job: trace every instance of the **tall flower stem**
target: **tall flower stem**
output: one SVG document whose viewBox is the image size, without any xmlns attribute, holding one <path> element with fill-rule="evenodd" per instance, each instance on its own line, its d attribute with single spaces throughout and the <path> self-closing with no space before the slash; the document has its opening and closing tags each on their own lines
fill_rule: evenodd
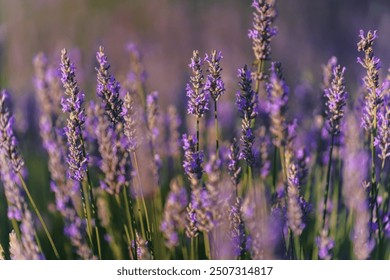
<svg viewBox="0 0 390 280">
<path fill-rule="evenodd" d="M 258 94 L 259 94 L 260 86 L 260 77 L 263 75 L 261 75 L 263 71 L 264 65 L 264 63 L 265 61 L 261 59 L 257 64 L 256 80 L 255 87 L 255 93 Z"/>
<path fill-rule="evenodd" d="M 322 229 L 325 229 L 326 220 L 327 208 L 328 197 L 330 182 L 331 172 L 332 158 L 334 143 L 334 134 L 332 134 L 331 139 L 331 143 L 329 151 L 329 160 L 327 168 L 327 173 L 325 189 L 324 198 L 324 206 L 322 218 Z"/>
<path fill-rule="evenodd" d="M 196 151 L 199 152 L 200 148 L 199 141 L 200 143 L 200 138 L 199 140 L 200 134 L 200 117 L 197 116 L 196 119 L 196 134 L 197 140 L 196 147 Z"/>
<path fill-rule="evenodd" d="M 41 224 L 50 243 L 54 253 L 57 259 L 60 259 L 60 257 L 57 249 L 50 233 L 45 222 L 44 221 L 41 214 L 37 207 L 35 202 L 23 178 L 19 172 L 18 175 L 18 176 L 21 182 L 23 188 L 39 220 Z"/>
</svg>

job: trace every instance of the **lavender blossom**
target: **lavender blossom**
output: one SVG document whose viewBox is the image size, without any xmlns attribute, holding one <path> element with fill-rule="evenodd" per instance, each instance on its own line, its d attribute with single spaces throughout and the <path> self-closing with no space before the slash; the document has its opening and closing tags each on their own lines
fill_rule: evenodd
<svg viewBox="0 0 390 280">
<path fill-rule="evenodd" d="M 380 154 L 379 152 L 378 156 L 382 161 L 382 166 L 383 168 L 385 162 L 388 157 L 390 157 L 390 108 L 387 106 L 388 107 L 384 108 L 378 112 L 378 125 L 377 136 L 376 136 L 374 141 L 374 145 L 379 148 Z"/>
<path fill-rule="evenodd" d="M 250 72 L 245 64 L 243 69 L 239 69 L 239 76 L 240 80 L 239 84 L 241 89 L 242 90 L 237 92 L 236 97 L 236 104 L 242 120 L 242 133 L 241 140 L 243 147 L 240 157 L 246 160 L 248 165 L 253 166 L 255 160 L 252 149 L 253 143 L 255 138 L 253 133 L 252 122 L 257 115 L 257 94 L 253 91 L 252 86 L 252 81 Z"/>
<path fill-rule="evenodd" d="M 239 147 L 237 144 L 237 140 L 234 138 L 231 145 L 230 144 L 229 154 L 229 158 L 228 169 L 230 176 L 230 178 L 235 187 L 237 188 L 237 186 L 240 182 L 241 178 L 242 170 L 239 164 L 239 156 L 240 152 Z"/>
<path fill-rule="evenodd" d="M 303 220 L 304 216 L 304 210 L 305 206 L 303 200 L 303 198 L 300 193 L 300 187 L 301 182 L 299 180 L 300 175 L 299 174 L 298 166 L 292 162 L 288 167 L 287 174 L 287 180 L 288 184 L 287 189 L 287 218 L 288 224 L 291 230 L 295 236 L 301 236 L 302 232 L 305 227 L 305 224 Z"/>
<path fill-rule="evenodd" d="M 229 235 L 232 242 L 233 252 L 236 257 L 240 256 L 244 253 L 246 246 L 246 239 L 245 226 L 244 221 L 242 215 L 242 202 L 240 198 L 236 196 L 235 202 L 230 206 L 229 215 L 229 219 L 230 231 Z"/>
<path fill-rule="evenodd" d="M 196 213 L 194 208 L 193 208 L 191 203 L 190 202 L 187 208 L 187 216 L 186 220 L 187 222 L 185 231 L 188 238 L 195 238 L 199 233 L 197 225 L 197 218 Z"/>
<path fill-rule="evenodd" d="M 201 118 L 208 109 L 208 105 L 209 95 L 208 91 L 204 91 L 204 77 L 202 73 L 202 61 L 197 50 L 193 50 L 193 57 L 191 58 L 191 62 L 189 66 L 192 70 L 193 74 L 190 78 L 190 83 L 187 84 L 186 89 L 186 94 L 189 99 L 187 108 L 188 114 L 194 114 L 197 118 Z"/>
<path fill-rule="evenodd" d="M 380 62 L 379 58 L 374 55 L 373 47 L 374 41 L 377 37 L 376 31 L 372 32 L 370 31 L 365 35 L 363 30 L 360 30 L 360 35 L 359 33 L 360 40 L 357 45 L 359 51 L 363 51 L 365 56 L 362 60 L 359 56 L 356 61 L 366 69 L 367 73 L 363 80 L 365 85 L 368 92 L 365 98 L 365 103 L 363 111 L 362 125 L 367 131 L 376 129 L 375 125 L 377 117 L 377 112 L 380 105 L 383 101 L 383 89 L 379 87 L 379 76 Z"/>
<path fill-rule="evenodd" d="M 273 142 L 275 146 L 280 147 L 285 145 L 286 133 L 287 126 L 286 119 L 286 114 L 288 99 L 288 88 L 284 80 L 282 72 L 281 64 L 278 62 L 273 62 L 270 71 L 270 79 L 267 85 L 267 90 L 269 101 L 269 113 L 271 121 L 271 125 L 270 130 L 274 137 Z"/>
<path fill-rule="evenodd" d="M 253 29 L 250 29 L 248 35 L 252 40 L 253 50 L 257 61 L 264 60 L 270 60 L 271 48 L 270 43 L 272 38 L 277 34 L 277 29 L 273 25 L 274 20 L 277 16 L 277 12 L 275 6 L 275 0 L 254 0 L 251 7 L 255 8 L 253 23 Z"/>
<path fill-rule="evenodd" d="M 168 196 L 167 201 L 165 205 L 163 216 L 160 228 L 164 236 L 166 241 L 165 243 L 168 248 L 172 248 L 177 247 L 179 243 L 178 230 L 185 227 L 185 222 L 184 224 L 186 214 L 185 210 L 188 203 L 187 193 L 185 188 L 179 186 L 177 180 L 173 180 L 170 185 L 170 192 Z"/>
<path fill-rule="evenodd" d="M 221 75 L 222 69 L 220 65 L 220 61 L 223 57 L 222 58 L 221 52 L 217 52 L 216 50 L 213 50 L 210 58 L 206 53 L 205 61 L 207 61 L 209 65 L 208 72 L 209 73 L 204 87 L 204 91 L 213 98 L 214 102 L 217 102 L 220 97 L 225 91 L 224 83 L 222 80 Z"/>
<path fill-rule="evenodd" d="M 13 133 L 14 117 L 10 115 L 9 111 L 6 105 L 6 101 L 8 97 L 8 93 L 3 89 L 0 93 L 0 148 L 5 157 L 8 158 L 13 170 L 16 174 L 20 172 L 24 164 L 24 160 L 19 153 L 17 145 L 18 143 L 16 138 Z"/>
<path fill-rule="evenodd" d="M 128 145 L 127 149 L 131 152 L 135 152 L 139 145 L 139 139 L 137 133 L 137 121 L 138 123 L 137 113 L 136 109 L 134 105 L 134 99 L 132 95 L 128 92 L 127 92 L 124 99 L 123 109 L 124 127 L 124 135 L 126 136 Z"/>
<path fill-rule="evenodd" d="M 325 260 L 329 260 L 333 257 L 332 254 L 332 250 L 334 247 L 334 240 L 328 236 L 328 230 L 325 229 L 321 231 L 321 235 L 316 239 L 316 243 L 318 247 L 318 254 L 319 258 Z"/>
<path fill-rule="evenodd" d="M 182 138 L 183 143 L 184 155 L 185 158 L 183 162 L 183 165 L 185 172 L 189 178 L 192 186 L 196 186 L 201 179 L 203 174 L 203 169 L 202 165 L 204 156 L 202 151 L 196 151 L 197 139 L 195 136 L 184 134 Z"/>
<path fill-rule="evenodd" d="M 69 116 L 67 120 L 67 125 L 64 130 L 68 141 L 68 151 L 67 162 L 69 166 L 68 176 L 77 181 L 81 182 L 85 176 L 87 168 L 87 159 L 84 147 L 82 132 L 86 117 L 84 107 L 83 109 L 84 93 L 80 91 L 75 78 L 75 69 L 69 58 L 65 49 L 63 49 L 61 53 L 61 71 L 62 75 L 61 79 L 67 98 L 63 98 L 61 102 L 63 111 L 69 113 Z"/>
<path fill-rule="evenodd" d="M 96 70 L 97 72 L 97 94 L 103 101 L 105 112 L 114 127 L 118 123 L 123 123 L 123 114 L 122 109 L 123 101 L 119 98 L 120 84 L 116 80 L 114 76 L 109 73 L 110 65 L 107 60 L 107 56 L 105 55 L 104 48 L 100 46 L 96 56 L 99 66 Z"/>
<path fill-rule="evenodd" d="M 144 240 L 137 232 L 136 235 L 136 240 L 137 256 L 137 260 L 151 260 L 152 258 L 148 246 L 148 241 Z"/>
<path fill-rule="evenodd" d="M 333 67 L 333 72 L 332 81 L 330 87 L 324 90 L 326 101 L 326 112 L 330 133 L 337 136 L 340 132 L 340 122 L 344 114 L 343 108 L 346 104 L 347 93 L 345 90 L 345 81 L 344 77 L 345 67 L 341 68 L 340 65 Z"/>
<path fill-rule="evenodd" d="M 100 183 L 102 188 L 110 194 L 115 195 L 119 194 L 124 186 L 126 181 L 125 172 L 125 167 L 123 163 L 123 155 L 119 146 L 119 140 L 118 129 L 114 129 L 110 124 L 109 121 L 104 118 L 104 114 L 103 109 L 99 106 L 95 106 L 95 113 L 98 119 L 97 132 L 97 138 L 99 146 L 99 150 L 101 157 L 100 168 L 104 174 L 104 179 Z"/>
</svg>

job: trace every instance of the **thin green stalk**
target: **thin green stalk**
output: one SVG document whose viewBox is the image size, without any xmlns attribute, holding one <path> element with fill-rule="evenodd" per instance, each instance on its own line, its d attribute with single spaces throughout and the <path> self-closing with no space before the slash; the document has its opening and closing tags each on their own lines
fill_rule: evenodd
<svg viewBox="0 0 390 280">
<path fill-rule="evenodd" d="M 278 150 L 276 146 L 274 146 L 273 161 L 273 165 L 272 178 L 273 182 L 272 187 L 273 185 L 273 191 L 276 192 L 276 188 L 277 174 L 277 152 Z"/>
<path fill-rule="evenodd" d="M 293 238 L 294 243 L 294 247 L 295 255 L 297 260 L 302 260 L 301 249 L 301 247 L 300 236 L 298 236 L 294 235 Z"/>
<path fill-rule="evenodd" d="M 34 200 L 31 195 L 23 178 L 19 172 L 18 175 L 18 176 L 21 182 L 23 188 L 39 220 L 41 224 L 50 243 L 55 255 L 56 255 L 56 258 L 60 259 L 60 257 L 57 249 L 45 223 L 36 205 Z"/>
<path fill-rule="evenodd" d="M 195 260 L 195 241 L 196 237 L 192 237 L 190 243 L 191 243 L 190 246 L 191 246 L 190 251 L 192 261 L 193 260 Z"/>
<path fill-rule="evenodd" d="M 206 257 L 210 260 L 211 258 L 210 249 L 210 245 L 209 234 L 206 232 L 203 233 L 204 240 L 204 244 Z"/>
<path fill-rule="evenodd" d="M 264 60 L 261 60 L 259 61 L 257 66 L 258 66 L 256 74 L 258 75 L 256 76 L 260 76 L 263 70 L 264 62 Z M 260 85 L 260 81 L 257 77 L 255 85 L 255 93 L 258 94 L 259 94 Z"/>
<path fill-rule="evenodd" d="M 331 139 L 331 144 L 329 152 L 329 160 L 327 170 L 326 184 L 325 188 L 324 199 L 324 206 L 322 218 L 322 229 L 325 229 L 325 225 L 327 209 L 328 196 L 330 183 L 331 172 L 332 158 L 334 143 L 334 134 L 332 134 Z"/>
<path fill-rule="evenodd" d="M 151 234 L 151 230 L 150 226 L 148 210 L 147 209 L 145 200 L 143 192 L 143 187 L 141 182 L 139 165 L 138 162 L 137 156 L 135 151 L 132 152 L 133 155 L 135 167 L 136 168 L 137 178 L 139 186 L 141 196 L 141 200 L 143 208 L 145 215 L 147 227 L 148 237 L 147 237 L 150 241 Z M 141 222 L 143 225 L 142 216 L 141 218 Z"/>
</svg>

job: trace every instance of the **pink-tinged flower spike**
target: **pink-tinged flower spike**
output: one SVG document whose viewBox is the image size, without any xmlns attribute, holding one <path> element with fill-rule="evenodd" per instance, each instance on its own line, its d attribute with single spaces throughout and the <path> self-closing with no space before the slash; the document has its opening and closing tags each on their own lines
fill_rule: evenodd
<svg viewBox="0 0 390 280">
<path fill-rule="evenodd" d="M 378 112 L 378 132 L 374 142 L 374 145 L 379 148 L 380 154 L 379 152 L 378 156 L 382 161 L 382 169 L 383 167 L 385 162 L 388 157 L 390 157 L 390 108 L 387 106 Z"/>
<path fill-rule="evenodd" d="M 276 147 L 280 147 L 285 146 L 287 137 L 286 132 L 287 127 L 286 116 L 287 107 L 288 99 L 288 94 L 289 90 L 285 82 L 283 77 L 281 63 L 277 62 L 273 62 L 270 71 L 270 77 L 269 82 L 267 85 L 268 101 L 269 99 L 268 108 L 271 121 L 271 125 L 270 130 L 274 138 L 273 142 Z"/>
<path fill-rule="evenodd" d="M 252 43 L 255 56 L 258 61 L 263 60 L 270 60 L 271 48 L 270 43 L 272 38 L 277 34 L 277 29 L 273 25 L 274 20 L 277 16 L 277 12 L 275 6 L 275 0 L 253 0 L 252 7 L 256 10 L 253 14 L 254 17 L 253 22 L 253 28 L 249 30 L 248 36 L 252 39 L 253 43 Z"/>
<path fill-rule="evenodd" d="M 122 109 L 123 101 L 119 98 L 120 85 L 112 74 L 109 73 L 110 65 L 105 54 L 104 49 L 101 45 L 96 55 L 99 66 L 96 70 L 97 72 L 97 94 L 103 101 L 105 112 L 109 119 L 115 128 L 117 123 L 123 123 L 123 114 Z"/>
<path fill-rule="evenodd" d="M 344 114 L 344 109 L 343 109 L 346 104 L 347 93 L 345 90 L 345 78 L 344 80 L 345 67 L 341 68 L 342 67 L 339 65 L 333 68 L 333 76 L 331 84 L 329 88 L 325 89 L 326 105 L 326 113 L 329 127 L 328 128 L 331 134 L 336 135 L 340 134 L 340 122 Z"/>
<path fill-rule="evenodd" d="M 252 90 L 252 81 L 250 72 L 245 64 L 243 69 L 239 69 L 239 76 L 240 80 L 239 85 L 241 90 L 237 92 L 236 97 L 236 103 L 242 122 L 241 126 L 242 130 L 241 140 L 243 147 L 240 157 L 246 161 L 249 166 L 254 166 L 255 161 L 252 149 L 253 143 L 255 139 L 252 126 L 252 122 L 258 114 L 257 109 L 257 97 L 256 93 Z"/>
<path fill-rule="evenodd" d="M 366 75 L 363 79 L 365 85 L 367 90 L 367 93 L 365 97 L 365 102 L 362 123 L 363 127 L 368 131 L 372 131 L 376 130 L 377 111 L 379 107 L 383 102 L 383 95 L 384 91 L 382 89 L 379 85 L 379 79 L 380 59 L 374 55 L 373 45 L 375 40 L 378 38 L 375 30 L 372 34 L 371 30 L 365 35 L 363 30 L 360 30 L 360 35 L 359 33 L 360 40 L 357 45 L 359 51 L 364 52 L 364 58 L 357 57 L 357 62 L 363 66 L 367 71 Z"/>
<path fill-rule="evenodd" d="M 84 99 L 84 93 L 79 88 L 75 76 L 75 67 L 71 62 L 65 49 L 63 49 L 61 53 L 61 72 L 62 76 L 61 79 L 65 92 L 66 98 L 63 98 L 61 102 L 63 111 L 69 113 L 67 121 L 67 125 L 64 130 L 68 141 L 68 151 L 67 162 L 69 166 L 68 175 L 71 178 L 77 181 L 82 182 L 85 176 L 87 168 L 87 157 L 83 145 L 83 140 L 82 132 L 86 117 L 83 105 Z"/>
<path fill-rule="evenodd" d="M 209 95 L 208 91 L 204 91 L 204 78 L 202 68 L 202 60 L 199 55 L 199 51 L 195 50 L 191 59 L 189 66 L 192 70 L 193 74 L 190 78 L 190 83 L 187 84 L 186 88 L 188 100 L 188 106 L 187 108 L 188 114 L 192 114 L 199 118 L 201 118 L 208 109 Z"/>
</svg>

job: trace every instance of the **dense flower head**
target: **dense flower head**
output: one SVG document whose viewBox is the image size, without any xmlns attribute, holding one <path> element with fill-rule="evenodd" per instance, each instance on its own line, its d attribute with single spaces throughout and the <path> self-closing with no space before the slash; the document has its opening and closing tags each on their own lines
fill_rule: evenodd
<svg viewBox="0 0 390 280">
<path fill-rule="evenodd" d="M 231 145 L 230 144 L 229 154 L 228 169 L 231 181 L 236 186 L 238 185 L 241 179 L 241 176 L 242 170 L 240 166 L 239 161 L 240 150 L 238 145 L 237 144 L 237 140 L 234 138 Z"/>
<path fill-rule="evenodd" d="M 120 84 L 116 80 L 114 76 L 109 72 L 110 66 L 104 51 L 104 48 L 100 46 L 96 56 L 97 61 L 100 66 L 96 68 L 97 74 L 97 95 L 102 99 L 106 114 L 110 120 L 113 125 L 123 122 L 123 115 L 122 108 L 123 102 L 120 98 L 119 94 L 120 88 Z"/>
<path fill-rule="evenodd" d="M 252 120 L 255 119 L 258 113 L 257 110 L 258 97 L 256 93 L 252 90 L 252 83 L 251 74 L 246 65 L 241 69 L 239 69 L 239 76 L 240 80 L 239 85 L 241 90 L 237 92 L 236 97 L 236 104 L 242 120 L 241 125 L 241 140 L 243 147 L 240 157 L 244 159 L 250 166 L 254 166 L 255 160 L 252 149 L 253 143 L 255 139 L 252 126 Z"/>
<path fill-rule="evenodd" d="M 285 145 L 286 133 L 287 126 L 286 121 L 286 115 L 288 99 L 288 94 L 289 90 L 284 80 L 282 70 L 281 63 L 277 62 L 273 62 L 271 66 L 269 83 L 267 85 L 267 90 L 269 101 L 268 105 L 268 109 L 271 121 L 271 125 L 270 130 L 274 137 L 273 141 L 275 146 L 279 147 Z"/>
<path fill-rule="evenodd" d="M 75 76 L 75 69 L 69 58 L 65 49 L 63 49 L 61 53 L 61 72 L 62 76 L 61 79 L 65 92 L 66 98 L 62 98 L 62 107 L 64 112 L 68 112 L 69 116 L 67 120 L 67 125 L 64 130 L 68 140 L 68 151 L 67 162 L 69 166 L 68 176 L 73 179 L 81 182 L 85 175 L 87 168 L 87 158 L 84 150 L 82 138 L 82 129 L 85 122 L 85 110 L 83 107 L 84 97 L 84 93 L 79 90 Z"/>
<path fill-rule="evenodd" d="M 336 135 L 340 133 L 340 122 L 344 114 L 344 110 L 343 108 L 346 104 L 347 93 L 345 90 L 345 77 L 344 79 L 345 68 L 339 65 L 333 68 L 333 75 L 331 84 L 329 88 L 325 89 L 326 105 L 326 113 L 328 121 L 330 133 Z"/>
<path fill-rule="evenodd" d="M 387 158 L 390 157 L 390 107 L 386 106 L 386 108 L 384 108 L 378 112 L 378 126 L 377 135 L 374 141 L 374 145 L 377 146 L 380 152 L 377 156 L 382 160 L 383 164 Z"/>
<path fill-rule="evenodd" d="M 209 92 L 204 90 L 204 78 L 202 70 L 202 61 L 197 50 L 193 50 L 193 57 L 191 58 L 191 62 L 189 66 L 192 70 L 193 74 L 190 78 L 190 82 L 186 86 L 186 94 L 188 98 L 188 104 L 187 108 L 188 114 L 193 114 L 199 118 L 203 116 L 208 109 L 209 96 Z"/>
<path fill-rule="evenodd" d="M 252 6 L 255 10 L 253 14 L 253 28 L 249 30 L 248 36 L 252 39 L 253 50 L 256 58 L 258 61 L 263 60 L 270 60 L 271 48 L 270 43 L 272 38 L 277 34 L 277 29 L 273 25 L 274 20 L 277 16 L 277 13 L 274 0 L 253 0 Z"/>
<path fill-rule="evenodd" d="M 18 150 L 18 143 L 13 131 L 13 128 L 15 119 L 10 113 L 7 106 L 6 102 L 8 98 L 8 94 L 4 89 L 0 93 L 0 147 L 1 151 L 4 155 L 9 161 L 15 173 L 19 173 L 24 165 L 24 161 L 20 154 Z"/>
<path fill-rule="evenodd" d="M 222 69 L 220 65 L 220 61 L 223 57 L 222 58 L 221 52 L 217 52 L 216 50 L 213 50 L 210 57 L 206 53 L 205 61 L 208 62 L 209 66 L 208 70 L 208 74 L 204 88 L 205 92 L 208 92 L 208 96 L 209 95 L 213 98 L 214 102 L 217 102 L 221 95 L 225 92 L 225 88 L 224 83 L 222 80 L 221 75 Z"/>
<path fill-rule="evenodd" d="M 203 169 L 202 165 L 204 156 L 202 151 L 196 151 L 196 146 L 198 141 L 196 137 L 190 135 L 184 134 L 182 138 L 183 143 L 184 155 L 183 167 L 187 175 L 192 182 L 196 184 L 202 177 L 203 173 Z"/>
<path fill-rule="evenodd" d="M 138 147 L 140 143 L 139 144 L 140 141 L 138 135 L 137 126 L 139 121 L 137 113 L 138 112 L 135 106 L 134 102 L 134 98 L 130 92 L 126 92 L 126 94 L 124 98 L 123 110 L 124 126 L 124 135 L 125 135 L 127 139 L 127 143 L 126 147 L 130 152 L 134 152 Z"/>
<path fill-rule="evenodd" d="M 333 256 L 332 250 L 333 250 L 335 244 L 334 240 L 330 237 L 329 236 L 328 230 L 323 230 L 320 235 L 316 239 L 316 243 L 318 247 L 318 257 L 321 259 L 326 260 L 330 260 Z"/>
<path fill-rule="evenodd" d="M 375 40 L 377 37 L 376 31 L 372 32 L 368 31 L 366 35 L 365 35 L 363 30 L 360 30 L 359 36 L 360 40 L 357 45 L 359 51 L 364 52 L 364 58 L 357 57 L 357 62 L 363 66 L 366 70 L 366 76 L 362 79 L 366 87 L 367 93 L 365 97 L 365 103 L 363 111 L 362 126 L 367 130 L 371 130 L 375 129 L 375 123 L 377 111 L 381 103 L 383 103 L 384 86 L 380 87 L 379 84 L 379 76 L 380 62 L 379 58 L 374 55 L 373 45 Z"/>
</svg>

